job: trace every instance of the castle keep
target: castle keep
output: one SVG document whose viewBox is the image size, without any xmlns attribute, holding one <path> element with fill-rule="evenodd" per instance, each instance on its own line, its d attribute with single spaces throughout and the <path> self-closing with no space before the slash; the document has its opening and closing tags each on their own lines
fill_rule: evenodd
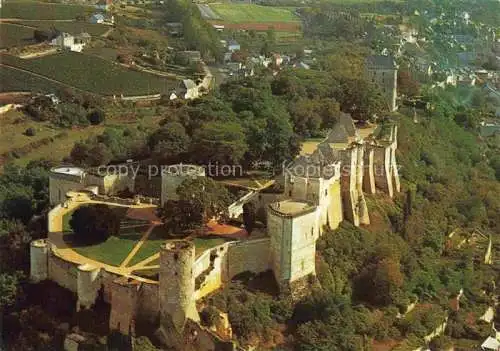
<svg viewBox="0 0 500 351">
<path fill-rule="evenodd" d="M 380 87 L 386 99 L 387 105 L 390 111 L 395 111 L 397 108 L 396 100 L 397 96 L 397 76 L 398 68 L 394 59 L 392 56 L 376 55 L 367 57 L 365 65 L 365 74 L 368 79 Z"/>
<path fill-rule="evenodd" d="M 49 213 L 48 238 L 31 242 L 31 280 L 36 281 L 50 279 L 75 293 L 78 298 L 77 308 L 91 308 L 99 295 L 111 305 L 110 327 L 125 334 L 134 334 L 136 323 L 144 321 L 157 324 L 157 334 L 165 340 L 171 340 L 173 332 L 182 334 L 188 321 L 199 322 L 199 317 L 195 302 L 220 288 L 238 274 L 248 271 L 258 273 L 271 270 L 282 293 L 296 298 L 305 295 L 315 281 L 316 241 L 328 227 L 334 229 L 345 219 L 357 226 L 370 224 L 370 219 L 364 195 L 380 191 L 391 197 L 400 189 L 395 153 L 397 146 L 397 126 L 389 123 L 380 126 L 368 136 L 361 137 L 349 114 L 342 114 L 337 124 L 325 139 L 317 145 L 313 152 L 299 156 L 285 169 L 283 193 L 250 192 L 236 202 L 239 208 L 242 203 L 251 202 L 257 208 L 265 211 L 267 219 L 267 231 L 224 242 L 201 252 L 196 251 L 192 240 L 165 240 L 157 254 L 142 261 L 144 267 L 158 270 L 157 278 L 139 276 L 133 266 L 122 265 L 118 267 L 84 257 L 67 245 L 62 238 L 64 230 L 63 220 L 64 215 L 83 205 L 94 203 L 106 203 L 136 211 L 155 210 L 158 205 L 176 197 L 176 189 L 186 178 L 206 176 L 203 168 L 195 165 L 178 165 L 161 174 L 161 198 L 148 198 L 138 195 L 128 199 L 114 196 L 123 191 L 133 193 L 136 188 L 134 171 L 127 174 L 102 174 L 94 169 L 83 169 L 72 166 L 55 167 L 50 174 L 50 200 L 54 207 Z M 122 166 L 132 167 L 131 163 Z"/>
</svg>

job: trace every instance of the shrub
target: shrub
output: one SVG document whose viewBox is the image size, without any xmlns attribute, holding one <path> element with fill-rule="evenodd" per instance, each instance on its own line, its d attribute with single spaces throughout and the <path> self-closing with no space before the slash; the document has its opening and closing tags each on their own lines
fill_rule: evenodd
<svg viewBox="0 0 500 351">
<path fill-rule="evenodd" d="M 216 308 L 212 306 L 207 306 L 209 307 L 204 308 L 200 314 L 202 325 L 209 327 L 213 326 L 216 322 L 219 316 L 219 314 Z"/>
<path fill-rule="evenodd" d="M 27 136 L 35 136 L 36 134 L 36 130 L 32 127 L 26 129 L 25 134 Z"/>
<path fill-rule="evenodd" d="M 89 113 L 87 117 L 91 125 L 97 125 L 102 123 L 105 119 L 105 113 L 103 110 L 99 109 L 95 109 L 95 110 Z"/>
</svg>

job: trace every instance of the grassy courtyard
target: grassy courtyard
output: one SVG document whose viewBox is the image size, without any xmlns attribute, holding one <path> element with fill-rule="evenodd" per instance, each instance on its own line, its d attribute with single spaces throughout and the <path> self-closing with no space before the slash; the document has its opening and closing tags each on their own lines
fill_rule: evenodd
<svg viewBox="0 0 500 351">
<path fill-rule="evenodd" d="M 231 23 L 260 22 L 298 22 L 299 18 L 293 13 L 293 9 L 287 8 L 282 8 L 249 4 L 218 3 L 210 5 L 211 9 L 225 21 Z"/>
<path fill-rule="evenodd" d="M 110 236 L 106 241 L 92 245 L 80 245 L 72 239 L 73 234 L 66 234 L 65 241 L 70 244 L 74 251 L 85 257 L 111 265 L 115 266 L 119 266 L 131 251 L 150 226 L 148 221 L 126 217 L 127 207 L 114 206 L 110 206 L 116 214 L 122 218 L 120 225 L 120 231 L 118 236 Z M 63 216 L 63 231 L 72 231 L 69 222 L 76 208 Z"/>
</svg>

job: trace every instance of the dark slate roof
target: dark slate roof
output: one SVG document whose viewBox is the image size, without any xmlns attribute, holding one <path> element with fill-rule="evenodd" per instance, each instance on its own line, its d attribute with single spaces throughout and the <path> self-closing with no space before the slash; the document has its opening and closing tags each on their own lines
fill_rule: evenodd
<svg viewBox="0 0 500 351">
<path fill-rule="evenodd" d="M 339 118 L 339 120 L 328 135 L 325 141 L 328 143 L 345 143 L 349 142 L 349 137 L 356 137 L 357 134 L 354 123 L 350 114 L 345 113 L 341 112 Z"/>
<path fill-rule="evenodd" d="M 324 178 L 331 178 L 334 174 L 334 164 L 340 161 L 341 154 L 337 150 L 333 150 L 327 143 L 321 143 L 315 151 L 311 155 L 299 156 L 288 170 L 295 176 L 299 177 Z"/>
<path fill-rule="evenodd" d="M 396 68 L 396 64 L 394 59 L 392 56 L 376 55 L 371 55 L 373 56 L 368 56 L 366 59 L 366 63 L 367 67 L 371 68 L 390 69 L 394 69 Z"/>
</svg>

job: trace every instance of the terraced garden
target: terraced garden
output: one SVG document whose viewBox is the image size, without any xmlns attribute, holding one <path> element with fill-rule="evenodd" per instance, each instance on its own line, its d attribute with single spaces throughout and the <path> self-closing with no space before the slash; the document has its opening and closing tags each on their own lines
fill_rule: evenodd
<svg viewBox="0 0 500 351">
<path fill-rule="evenodd" d="M 64 52 L 57 54 L 33 59 L 25 60 L 9 55 L 0 55 L 1 62 L 8 65 L 35 73 L 56 81 L 52 84 L 57 86 L 57 82 L 85 91 L 105 95 L 145 95 L 161 93 L 169 93 L 176 84 L 175 80 L 170 79 L 143 72 L 134 71 L 95 56 L 71 52 Z M 24 74 L 12 73 L 6 75 L 2 73 L 3 77 L 2 86 L 2 91 L 23 90 L 36 90 L 44 84 L 41 77 L 19 82 L 10 80 L 17 80 L 19 75 Z M 4 88 L 4 83 L 9 89 Z"/>
</svg>

